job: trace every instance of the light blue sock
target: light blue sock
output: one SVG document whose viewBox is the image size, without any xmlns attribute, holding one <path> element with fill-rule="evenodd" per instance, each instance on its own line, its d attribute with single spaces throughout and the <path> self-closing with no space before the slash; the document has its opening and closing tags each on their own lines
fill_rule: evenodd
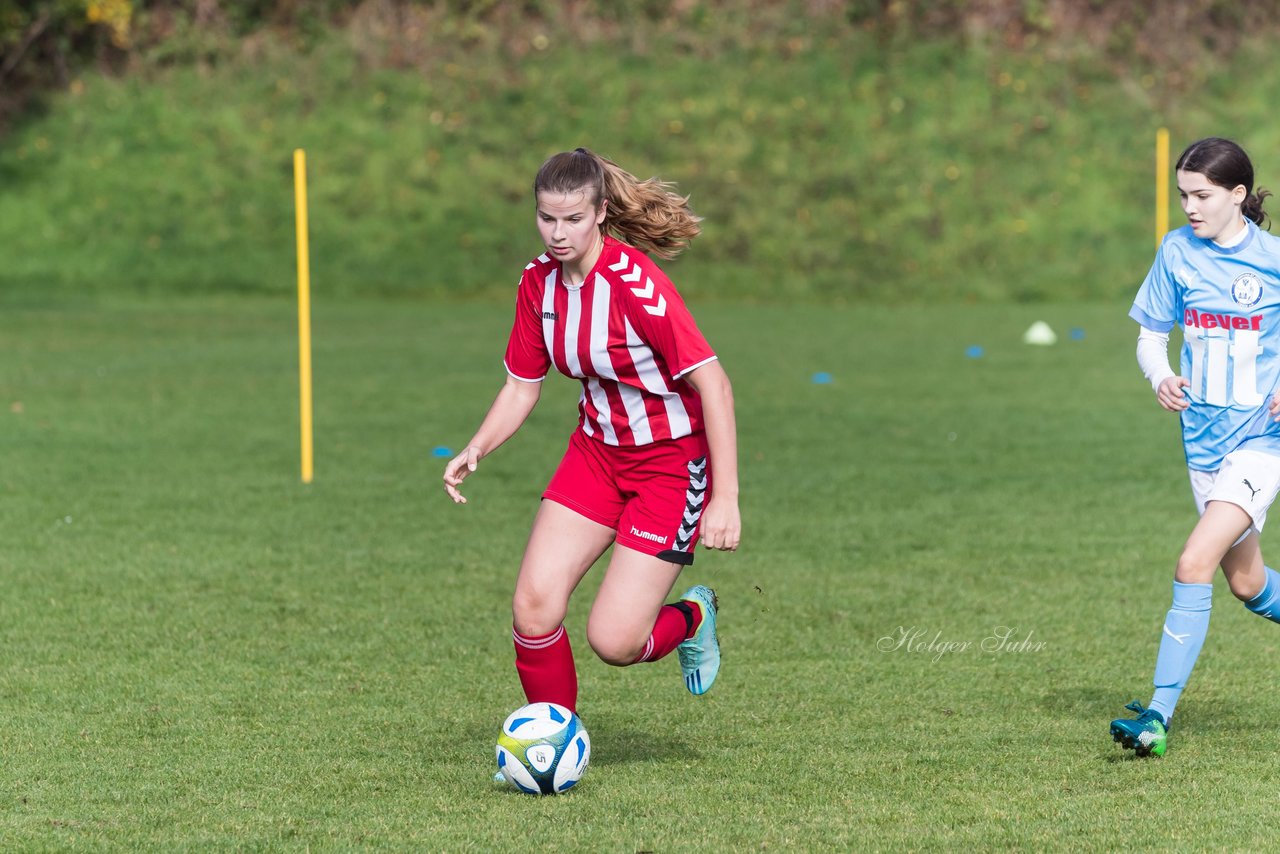
<svg viewBox="0 0 1280 854">
<path fill-rule="evenodd" d="M 1280 574 L 1268 567 L 1264 567 L 1266 579 L 1263 589 L 1253 598 L 1243 603 L 1247 609 L 1271 621 L 1280 623 Z"/>
<path fill-rule="evenodd" d="M 1174 581 L 1173 586 L 1173 602 L 1164 624 L 1155 670 L 1153 698 L 1147 707 L 1160 713 L 1167 724 L 1170 720 L 1177 702 L 1191 673 L 1207 633 L 1212 602 L 1212 584 L 1185 584 Z"/>
</svg>

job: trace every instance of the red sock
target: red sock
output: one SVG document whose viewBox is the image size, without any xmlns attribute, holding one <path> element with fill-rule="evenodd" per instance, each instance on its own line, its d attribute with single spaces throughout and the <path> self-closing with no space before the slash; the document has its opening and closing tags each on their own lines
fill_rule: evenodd
<svg viewBox="0 0 1280 854">
<path fill-rule="evenodd" d="M 634 663 L 655 661 L 669 654 L 682 642 L 694 634 L 701 622 L 702 612 L 697 606 L 682 600 L 674 604 L 664 605 L 660 610 L 650 637 L 640 655 Z"/>
<path fill-rule="evenodd" d="M 571 646 L 566 632 L 562 626 L 550 634 L 539 637 L 526 637 L 513 629 L 517 671 L 528 702 L 553 702 L 576 712 L 578 684 Z"/>
</svg>

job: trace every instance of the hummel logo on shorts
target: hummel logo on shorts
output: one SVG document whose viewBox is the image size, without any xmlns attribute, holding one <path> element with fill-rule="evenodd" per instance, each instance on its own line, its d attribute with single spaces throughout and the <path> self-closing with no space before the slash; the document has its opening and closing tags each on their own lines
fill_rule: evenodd
<svg viewBox="0 0 1280 854">
<path fill-rule="evenodd" d="M 634 535 L 659 544 L 666 545 L 667 538 L 645 531 L 640 530 L 633 525 L 630 532 Z"/>
</svg>

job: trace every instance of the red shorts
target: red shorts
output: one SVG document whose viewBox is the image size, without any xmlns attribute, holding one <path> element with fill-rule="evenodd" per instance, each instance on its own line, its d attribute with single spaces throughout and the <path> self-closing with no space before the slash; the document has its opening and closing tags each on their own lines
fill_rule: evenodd
<svg viewBox="0 0 1280 854">
<path fill-rule="evenodd" d="M 693 548 L 700 532 L 700 520 L 710 483 L 707 443 L 703 433 L 636 447 L 609 446 L 576 430 L 569 441 L 568 449 L 542 496 L 565 506 L 591 520 L 614 529 L 617 543 L 670 562 L 686 565 L 693 563 Z"/>
</svg>

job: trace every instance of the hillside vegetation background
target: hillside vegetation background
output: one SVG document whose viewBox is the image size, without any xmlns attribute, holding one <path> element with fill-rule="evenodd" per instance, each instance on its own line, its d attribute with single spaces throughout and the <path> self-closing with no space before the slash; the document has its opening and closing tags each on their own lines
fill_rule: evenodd
<svg viewBox="0 0 1280 854">
<path fill-rule="evenodd" d="M 1275 186 L 1280 124 L 1269 94 L 1280 90 L 1280 65 L 1271 58 L 1278 3 L 875 2 L 664 0 L 619 4 L 565 0 L 404 2 L 50 0 L 0 3 L 0 289 L 25 296 L 127 292 L 289 292 L 294 270 L 291 154 L 296 146 L 309 153 L 314 278 L 318 293 L 507 298 L 522 264 L 538 250 L 528 183 L 542 158 L 584 144 L 638 173 L 676 181 L 705 220 L 705 232 L 671 270 L 685 292 L 707 298 L 845 301 L 1118 299 L 1134 291 L 1149 263 L 1154 239 L 1154 141 L 1157 127 L 1170 128 L 1174 151 L 1200 135 L 1233 135 L 1252 150 L 1262 186 Z M 1180 223 L 1175 192 L 1170 222 Z"/>
</svg>

